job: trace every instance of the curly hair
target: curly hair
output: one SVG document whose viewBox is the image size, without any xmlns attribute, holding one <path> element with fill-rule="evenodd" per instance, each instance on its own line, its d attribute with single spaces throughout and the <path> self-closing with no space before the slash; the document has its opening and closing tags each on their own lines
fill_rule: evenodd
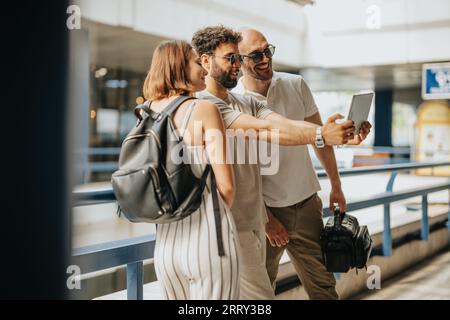
<svg viewBox="0 0 450 320">
<path fill-rule="evenodd" d="M 199 30 L 195 32 L 192 38 L 192 45 L 199 55 L 206 54 L 212 54 L 219 45 L 223 43 L 231 43 L 238 44 L 242 39 L 241 34 L 229 28 L 220 25 L 218 26 L 213 26 L 204 28 Z"/>
</svg>

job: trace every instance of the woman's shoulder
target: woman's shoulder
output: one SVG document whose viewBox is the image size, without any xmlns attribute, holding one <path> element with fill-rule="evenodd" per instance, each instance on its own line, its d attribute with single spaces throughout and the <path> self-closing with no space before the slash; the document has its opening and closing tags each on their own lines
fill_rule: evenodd
<svg viewBox="0 0 450 320">
<path fill-rule="evenodd" d="M 196 102 L 195 111 L 198 115 L 213 116 L 216 114 L 219 114 L 219 110 L 216 104 L 215 104 L 210 101 L 203 99 L 197 99 Z"/>
</svg>

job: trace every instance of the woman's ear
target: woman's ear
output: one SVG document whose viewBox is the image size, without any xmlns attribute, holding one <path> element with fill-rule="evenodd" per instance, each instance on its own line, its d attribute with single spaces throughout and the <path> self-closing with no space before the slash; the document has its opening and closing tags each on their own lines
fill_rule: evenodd
<svg viewBox="0 0 450 320">
<path fill-rule="evenodd" d="M 210 68 L 210 60 L 211 56 L 207 54 L 202 54 L 200 58 L 202 66 L 203 66 L 208 72 Z"/>
</svg>

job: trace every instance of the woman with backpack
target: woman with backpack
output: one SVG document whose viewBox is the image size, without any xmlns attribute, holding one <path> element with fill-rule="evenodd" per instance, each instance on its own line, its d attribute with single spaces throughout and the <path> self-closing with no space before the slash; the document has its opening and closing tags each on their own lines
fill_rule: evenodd
<svg viewBox="0 0 450 320">
<path fill-rule="evenodd" d="M 234 196 L 234 180 L 232 166 L 226 163 L 226 139 L 224 126 L 220 113 L 215 104 L 201 99 L 191 99 L 182 102 L 171 115 L 171 121 L 187 147 L 183 159 L 189 158 L 193 160 L 190 165 L 196 177 L 201 177 L 210 162 L 212 170 L 208 176 L 201 198 L 201 203 L 197 210 L 181 220 L 157 225 L 157 229 L 154 262 L 157 277 L 162 290 L 163 297 L 167 299 L 239 299 L 239 245 L 233 218 L 230 209 Z M 207 72 L 201 65 L 199 57 L 189 43 L 182 41 L 168 41 L 160 44 L 154 51 L 151 66 L 144 84 L 144 95 L 150 108 L 156 115 L 163 111 L 180 96 L 194 96 L 194 92 L 206 89 L 205 78 Z M 220 196 L 216 196 L 215 185 Z M 213 133 L 214 139 L 207 139 Z M 216 217 L 214 212 L 216 206 Z"/>
</svg>

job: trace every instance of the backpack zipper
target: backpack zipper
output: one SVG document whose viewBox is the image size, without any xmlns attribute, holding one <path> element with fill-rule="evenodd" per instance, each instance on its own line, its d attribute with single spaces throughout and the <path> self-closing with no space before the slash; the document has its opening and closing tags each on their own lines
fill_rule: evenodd
<svg viewBox="0 0 450 320">
<path fill-rule="evenodd" d="M 123 142 L 125 142 L 132 139 L 141 137 L 145 137 L 150 135 L 150 133 L 145 133 L 147 134 L 138 134 L 127 137 Z"/>
<path fill-rule="evenodd" d="M 161 197 L 160 181 L 158 173 L 156 169 L 151 165 L 150 164 L 151 174 L 155 179 L 154 178 L 156 185 L 156 193 L 157 193 L 156 197 L 156 201 L 160 209 L 157 213 L 161 216 L 167 212 L 167 210 L 162 206 L 160 197 Z"/>
<path fill-rule="evenodd" d="M 159 176 L 157 172 L 156 168 L 155 168 L 151 165 L 149 166 L 153 174 L 151 175 L 154 176 L 156 178 L 157 188 L 158 191 L 160 191 L 160 183 Z"/>
<path fill-rule="evenodd" d="M 147 137 L 151 135 L 154 137 L 157 143 L 158 147 L 160 150 L 161 152 L 161 143 L 159 138 L 156 133 L 152 130 L 149 131 L 149 132 L 142 134 L 138 134 L 127 137 L 123 142 L 125 142 L 132 139 L 143 137 Z"/>
</svg>

